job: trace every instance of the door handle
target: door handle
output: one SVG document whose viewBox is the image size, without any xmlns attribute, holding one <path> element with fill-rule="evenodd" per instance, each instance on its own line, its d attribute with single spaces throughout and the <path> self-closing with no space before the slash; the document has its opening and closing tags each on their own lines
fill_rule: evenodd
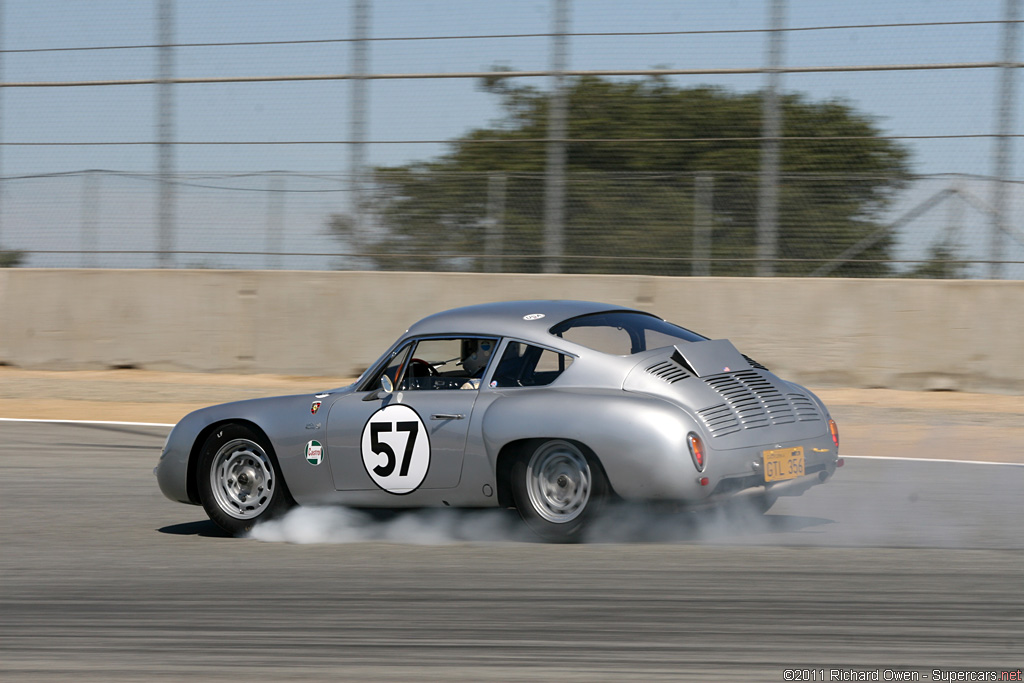
<svg viewBox="0 0 1024 683">
<path fill-rule="evenodd" d="M 438 413 L 430 416 L 430 419 L 435 420 L 459 420 L 464 419 L 465 416 L 462 414 L 452 414 Z"/>
</svg>

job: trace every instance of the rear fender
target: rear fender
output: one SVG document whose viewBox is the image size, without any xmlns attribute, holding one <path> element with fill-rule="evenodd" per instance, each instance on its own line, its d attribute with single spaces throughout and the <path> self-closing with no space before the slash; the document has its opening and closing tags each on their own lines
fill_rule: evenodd
<svg viewBox="0 0 1024 683">
<path fill-rule="evenodd" d="M 497 457 L 505 446 L 526 440 L 567 439 L 584 445 L 593 453 L 603 468 L 614 491 L 625 499 L 689 498 L 698 495 L 697 473 L 688 452 L 685 440 L 688 431 L 700 431 L 693 419 L 677 406 L 657 398 L 613 390 L 582 391 L 542 389 L 522 389 L 507 392 L 487 408 L 482 425 L 486 448 L 496 473 L 498 469 Z"/>
</svg>

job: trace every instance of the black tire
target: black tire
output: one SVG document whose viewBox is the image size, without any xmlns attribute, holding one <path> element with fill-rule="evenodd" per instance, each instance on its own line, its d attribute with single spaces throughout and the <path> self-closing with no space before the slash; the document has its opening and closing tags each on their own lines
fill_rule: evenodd
<svg viewBox="0 0 1024 683">
<path fill-rule="evenodd" d="M 281 514 L 294 505 L 271 449 L 265 439 L 250 428 L 239 424 L 226 424 L 215 429 L 207 439 L 200 452 L 197 483 L 202 504 L 211 520 L 229 534 L 237 536 L 250 531 L 257 523 Z"/>
<path fill-rule="evenodd" d="M 604 504 L 608 494 L 607 480 L 600 465 L 579 446 L 569 441 L 554 439 L 537 443 L 516 460 L 513 466 L 511 487 L 514 503 L 520 516 L 530 529 L 545 540 L 559 543 L 578 542 L 582 537 L 583 531 Z"/>
</svg>

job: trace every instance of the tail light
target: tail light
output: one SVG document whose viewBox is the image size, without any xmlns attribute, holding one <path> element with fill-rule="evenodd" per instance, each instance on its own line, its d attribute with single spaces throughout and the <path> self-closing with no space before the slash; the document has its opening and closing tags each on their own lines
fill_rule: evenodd
<svg viewBox="0 0 1024 683">
<path fill-rule="evenodd" d="M 839 444 L 839 436 L 838 429 L 837 425 L 835 421 L 830 419 L 829 422 L 829 428 L 832 439 L 835 446 L 838 452 Z"/>
<path fill-rule="evenodd" d="M 704 446 L 699 436 L 692 432 L 687 435 L 687 441 L 690 453 L 698 472 L 703 472 L 706 466 L 705 451 Z"/>
</svg>

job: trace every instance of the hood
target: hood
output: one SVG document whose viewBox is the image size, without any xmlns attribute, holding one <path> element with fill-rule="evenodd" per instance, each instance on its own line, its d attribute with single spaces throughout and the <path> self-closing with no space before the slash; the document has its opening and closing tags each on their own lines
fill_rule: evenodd
<svg viewBox="0 0 1024 683">
<path fill-rule="evenodd" d="M 631 370 L 623 385 L 624 390 L 655 395 L 676 403 L 693 416 L 703 427 L 712 447 L 719 449 L 739 448 L 816 437 L 827 431 L 827 419 L 809 391 L 779 378 L 741 353 L 727 340 L 709 340 L 675 346 L 651 352 Z"/>
</svg>

